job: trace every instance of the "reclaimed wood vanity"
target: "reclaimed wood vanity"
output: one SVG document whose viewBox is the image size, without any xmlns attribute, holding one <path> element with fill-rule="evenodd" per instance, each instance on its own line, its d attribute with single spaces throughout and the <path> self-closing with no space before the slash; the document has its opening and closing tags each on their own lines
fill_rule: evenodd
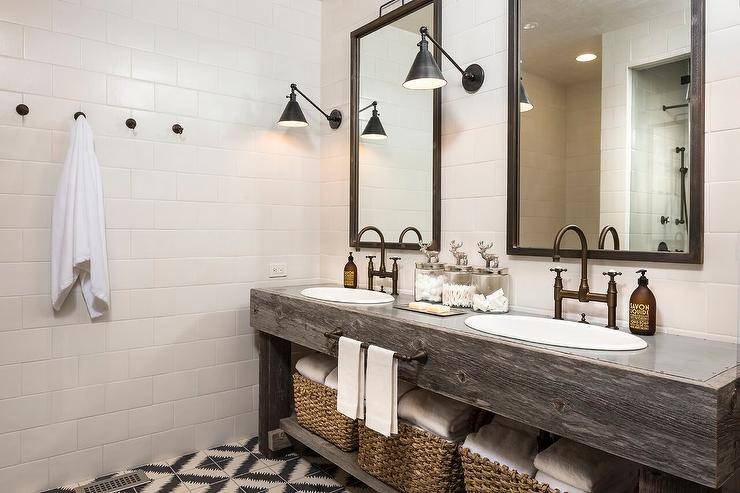
<svg viewBox="0 0 740 493">
<path fill-rule="evenodd" d="M 412 356 L 422 350 L 429 356 L 425 362 L 400 362 L 398 376 L 419 386 L 588 445 L 710 488 L 719 488 L 729 481 L 735 484 L 738 468 L 736 386 L 738 379 L 738 345 L 664 334 L 646 338 L 649 348 L 637 351 L 605 352 L 552 347 L 481 334 L 465 326 L 466 315 L 442 318 L 395 309 L 390 305 L 343 305 L 317 301 L 300 296 L 301 287 L 252 289 L 251 294 L 251 326 L 259 332 L 260 370 L 260 445 L 262 453 L 273 456 L 268 446 L 267 432 L 282 427 L 290 435 L 342 466 L 341 460 L 347 460 L 317 441 L 313 442 L 291 422 L 291 343 L 327 354 L 336 354 L 336 341 L 325 334 L 338 330 L 347 336 Z M 407 303 L 411 298 L 401 294 L 397 301 Z"/>
</svg>

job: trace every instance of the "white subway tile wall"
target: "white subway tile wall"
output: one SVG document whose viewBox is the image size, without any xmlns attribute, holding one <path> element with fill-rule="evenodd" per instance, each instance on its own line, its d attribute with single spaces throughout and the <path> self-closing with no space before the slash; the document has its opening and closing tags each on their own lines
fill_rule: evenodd
<svg viewBox="0 0 740 493">
<path fill-rule="evenodd" d="M 249 289 L 268 283 L 269 262 L 288 262 L 290 284 L 319 280 L 320 224 L 319 175 L 322 120 L 307 108 L 312 127 L 288 132 L 275 126 L 291 81 L 320 101 L 320 0 L 114 0 L 1 0 L 0 5 L 0 482 L 4 491 L 30 493 L 254 435 L 256 429 L 258 368 L 254 334 L 249 325 Z M 84 110 L 96 136 L 95 144 L 103 175 L 113 308 L 103 320 L 91 324 L 79 292 L 75 291 L 58 314 L 52 312 L 49 294 L 49 232 L 52 201 L 65 153 L 72 115 Z M 23 119 L 14 112 L 16 104 L 27 103 L 31 112 Z M 181 138 L 170 130 L 175 122 L 185 127 Z M 133 132 L 124 125 L 131 116 L 139 123 Z"/>
<path fill-rule="evenodd" d="M 462 242 L 476 264 L 483 264 L 475 254 L 475 243 L 480 240 L 493 241 L 503 266 L 510 267 L 512 278 L 512 302 L 515 307 L 541 313 L 552 313 L 552 279 L 550 258 L 506 257 L 506 98 L 508 2 L 504 0 L 442 0 L 443 44 L 462 66 L 475 62 L 486 69 L 486 82 L 478 93 L 468 96 L 460 85 L 458 72 L 444 59 L 442 68 L 450 83 L 442 91 L 442 259 L 452 260 L 446 248 L 452 238 Z M 589 274 L 594 291 L 606 291 L 606 281 L 600 273 L 607 267 L 616 267 L 625 274 L 619 280 L 619 319 L 627 320 L 627 299 L 636 285 L 635 269 L 645 267 L 658 300 L 658 323 L 664 331 L 731 341 L 737 340 L 740 263 L 735 252 L 739 233 L 740 183 L 736 156 L 740 153 L 740 139 L 736 138 L 740 127 L 740 68 L 735 47 L 740 43 L 740 2 L 736 0 L 707 0 L 707 113 L 705 261 L 700 267 L 638 262 L 591 261 Z M 321 144 L 321 277 L 338 283 L 348 250 L 348 185 L 349 127 L 344 127 L 335 132 L 323 132 Z M 349 89 L 350 31 L 377 17 L 377 4 L 361 0 L 324 0 L 322 5 L 321 82 L 323 104 L 349 111 Z M 415 254 L 401 253 L 401 289 L 408 292 L 413 284 Z M 589 317 L 605 317 L 605 308 L 598 304 L 566 303 L 566 313 L 572 317 L 585 311 Z M 569 269 L 564 283 L 571 286 L 578 285 L 578 264 L 566 259 Z"/>
</svg>

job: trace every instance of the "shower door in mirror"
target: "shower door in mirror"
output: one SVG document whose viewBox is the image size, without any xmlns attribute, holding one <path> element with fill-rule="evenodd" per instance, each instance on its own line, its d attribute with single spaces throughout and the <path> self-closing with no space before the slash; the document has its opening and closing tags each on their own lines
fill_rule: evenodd
<svg viewBox="0 0 740 493">
<path fill-rule="evenodd" d="M 511 254 L 549 254 L 556 234 L 565 225 L 576 224 L 584 231 L 593 257 L 701 263 L 703 148 L 703 0 L 608 1 L 590 0 L 512 0 L 517 22 L 512 26 L 511 43 L 520 53 L 510 68 L 510 116 L 517 124 L 510 133 L 510 178 L 515 187 L 509 202 L 516 214 L 509 219 L 509 249 Z M 563 239 L 569 249 L 581 248 L 576 235 Z"/>
<path fill-rule="evenodd" d="M 439 190 L 440 157 L 439 134 L 440 90 L 412 90 L 401 86 L 419 50 L 420 28 L 425 26 L 436 35 L 439 30 L 438 1 L 415 0 L 393 10 L 352 33 L 352 92 L 350 245 L 356 245 L 358 231 L 367 226 L 377 226 L 384 234 L 387 248 L 419 249 L 416 231 L 408 231 L 401 240 L 400 234 L 410 226 L 419 231 L 423 241 L 438 244 L 440 227 L 439 208 L 440 201 Z M 362 237 L 362 246 L 370 246 L 379 239 L 372 231 Z"/>
</svg>

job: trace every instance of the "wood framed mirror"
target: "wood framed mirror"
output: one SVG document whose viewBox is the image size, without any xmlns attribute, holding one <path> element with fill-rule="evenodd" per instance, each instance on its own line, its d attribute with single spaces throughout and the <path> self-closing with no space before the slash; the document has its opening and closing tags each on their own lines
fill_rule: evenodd
<svg viewBox="0 0 740 493">
<path fill-rule="evenodd" d="M 384 233 L 387 249 L 419 250 L 419 239 L 411 229 L 400 239 L 402 232 L 410 227 L 417 229 L 425 242 L 432 242 L 431 250 L 439 250 L 441 230 L 441 136 L 441 90 L 410 90 L 401 86 L 419 49 L 420 27 L 425 26 L 441 40 L 441 0 L 411 0 L 352 32 L 351 37 L 350 168 L 350 197 L 349 242 L 351 247 L 379 248 L 380 244 L 376 233 L 369 231 L 358 244 L 358 231 L 367 226 L 375 226 Z M 440 64 L 440 53 L 435 48 L 434 56 Z"/>
<path fill-rule="evenodd" d="M 575 223 L 587 234 L 590 258 L 702 264 L 704 223 L 705 0 L 657 0 L 653 2 L 581 0 L 509 0 L 508 153 L 507 254 L 551 257 L 554 237 L 563 226 Z M 575 235 L 568 235 L 564 257 L 578 257 L 580 246 Z M 610 226 L 618 232 L 619 246 L 615 245 Z"/>
</svg>

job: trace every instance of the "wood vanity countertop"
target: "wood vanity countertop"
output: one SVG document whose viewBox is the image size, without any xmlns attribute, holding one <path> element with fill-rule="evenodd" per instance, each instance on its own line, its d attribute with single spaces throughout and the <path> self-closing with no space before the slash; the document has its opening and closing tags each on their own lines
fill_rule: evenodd
<svg viewBox="0 0 740 493">
<path fill-rule="evenodd" d="M 251 291 L 251 326 L 256 330 L 328 354 L 335 354 L 336 342 L 324 336 L 326 331 L 341 330 L 345 335 L 410 355 L 423 348 L 429 355 L 427 363 L 399 363 L 399 376 L 419 386 L 712 488 L 719 488 L 740 466 L 736 452 L 740 414 L 735 403 L 738 378 L 738 345 L 683 336 L 660 334 L 644 338 L 649 347 L 638 351 L 609 352 L 559 348 L 483 334 L 465 326 L 466 315 L 439 317 L 394 308 L 392 303 L 377 305 L 353 305 L 318 301 L 299 295 L 309 285 L 278 288 L 258 288 Z M 411 296 L 399 295 L 396 303 L 412 302 Z"/>
</svg>

